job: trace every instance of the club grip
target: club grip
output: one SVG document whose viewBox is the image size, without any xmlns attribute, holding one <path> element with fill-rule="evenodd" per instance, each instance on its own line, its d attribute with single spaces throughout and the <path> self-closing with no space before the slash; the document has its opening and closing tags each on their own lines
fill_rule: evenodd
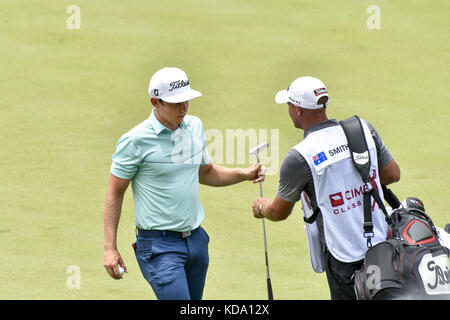
<svg viewBox="0 0 450 320">
<path fill-rule="evenodd" d="M 268 277 L 267 282 L 268 296 L 268 300 L 273 300 L 273 293 L 271 283 L 270 277 L 269 279 Z"/>
</svg>

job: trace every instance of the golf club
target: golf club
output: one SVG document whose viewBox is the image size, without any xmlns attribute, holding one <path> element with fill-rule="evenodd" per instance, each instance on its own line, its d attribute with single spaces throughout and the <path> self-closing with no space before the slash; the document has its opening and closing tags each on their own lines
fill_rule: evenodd
<svg viewBox="0 0 450 320">
<path fill-rule="evenodd" d="M 270 277 L 269 268 L 268 258 L 267 241 L 266 237 L 265 220 L 266 219 L 262 218 L 263 232 L 264 237 L 265 257 L 266 268 L 267 280 L 268 300 L 273 300 L 273 294 Z M 260 152 L 270 147 L 268 143 L 263 143 L 251 149 L 249 152 L 251 155 L 255 155 L 257 159 L 257 163 L 260 164 L 259 153 Z M 260 193 L 260 197 L 263 197 L 262 184 L 262 182 L 259 182 Z"/>
</svg>

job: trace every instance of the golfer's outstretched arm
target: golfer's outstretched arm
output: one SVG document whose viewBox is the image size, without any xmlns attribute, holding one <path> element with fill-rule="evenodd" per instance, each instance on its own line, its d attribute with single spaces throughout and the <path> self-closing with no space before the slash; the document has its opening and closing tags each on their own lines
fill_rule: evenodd
<svg viewBox="0 0 450 320">
<path fill-rule="evenodd" d="M 117 266 L 120 264 L 125 271 L 127 270 L 117 249 L 117 233 L 124 195 L 129 184 L 130 180 L 122 179 L 111 174 L 105 202 L 104 215 L 104 265 L 110 276 L 116 279 L 122 278 L 121 277 Z"/>
<path fill-rule="evenodd" d="M 212 186 L 226 186 L 235 184 L 244 181 L 249 180 L 253 180 L 254 183 L 261 182 L 264 180 L 264 173 L 261 174 L 261 164 L 253 165 L 247 168 L 227 168 L 213 163 L 209 163 L 205 165 L 199 167 L 199 182 L 202 184 Z"/>
</svg>

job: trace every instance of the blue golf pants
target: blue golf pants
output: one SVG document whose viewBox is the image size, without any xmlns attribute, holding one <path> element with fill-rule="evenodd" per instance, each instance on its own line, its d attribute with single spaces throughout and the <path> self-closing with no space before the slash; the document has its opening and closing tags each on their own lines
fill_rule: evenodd
<svg viewBox="0 0 450 320">
<path fill-rule="evenodd" d="M 190 236 L 183 238 L 181 233 L 169 231 L 145 231 L 139 230 L 137 237 L 135 254 L 141 271 L 144 277 L 150 284 L 158 300 L 201 300 L 203 293 L 209 261 L 208 249 L 209 237 L 204 229 L 200 227 L 192 232 Z"/>
</svg>

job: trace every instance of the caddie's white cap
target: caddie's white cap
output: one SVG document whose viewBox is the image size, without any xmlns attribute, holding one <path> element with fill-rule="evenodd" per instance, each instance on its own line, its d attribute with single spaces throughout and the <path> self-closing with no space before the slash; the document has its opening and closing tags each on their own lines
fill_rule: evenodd
<svg viewBox="0 0 450 320">
<path fill-rule="evenodd" d="M 191 89 L 189 81 L 185 72 L 178 68 L 170 67 L 166 67 L 156 72 L 152 77 L 149 84 L 148 92 L 151 98 L 157 98 L 170 103 L 175 103 L 184 102 L 201 96 L 202 94 L 195 90 Z"/>
<path fill-rule="evenodd" d="M 293 81 L 287 90 L 282 90 L 277 93 L 275 99 L 276 103 L 281 104 L 289 102 L 306 109 L 319 109 L 327 106 L 329 101 L 327 90 L 323 82 L 316 78 L 308 76 L 304 76 L 297 79 Z M 318 104 L 319 99 L 325 96 L 327 98 L 325 104 Z"/>
</svg>

